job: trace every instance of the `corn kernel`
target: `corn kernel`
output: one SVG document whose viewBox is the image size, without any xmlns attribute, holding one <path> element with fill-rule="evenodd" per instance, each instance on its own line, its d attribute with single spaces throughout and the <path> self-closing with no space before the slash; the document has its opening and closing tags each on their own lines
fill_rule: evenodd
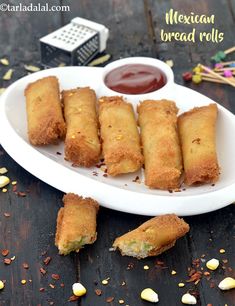
<svg viewBox="0 0 235 306">
<path fill-rule="evenodd" d="M 109 278 L 107 279 L 102 280 L 102 284 L 105 285 L 107 285 L 109 280 Z"/>
<path fill-rule="evenodd" d="M 142 268 L 145 270 L 149 270 L 149 266 L 147 265 L 146 265 Z"/>
<path fill-rule="evenodd" d="M 222 290 L 229 290 L 235 288 L 235 279 L 234 279 L 230 277 L 227 277 L 219 283 L 218 287 Z"/>
<path fill-rule="evenodd" d="M 222 255 L 223 253 L 224 255 L 225 251 L 224 249 L 220 249 L 219 251 Z"/>
<path fill-rule="evenodd" d="M 6 193 L 8 191 L 7 188 L 3 188 L 2 191 L 4 193 Z"/>
<path fill-rule="evenodd" d="M 13 72 L 13 69 L 10 69 L 4 74 L 3 79 L 4 80 L 10 80 L 12 76 Z"/>
<path fill-rule="evenodd" d="M 171 275 L 176 275 L 178 273 L 174 270 L 172 270 L 171 273 Z"/>
<path fill-rule="evenodd" d="M 17 184 L 17 181 L 11 181 L 13 182 L 10 184 L 15 185 Z"/>
<path fill-rule="evenodd" d="M 178 283 L 178 287 L 182 288 L 183 287 L 186 285 L 183 283 Z"/>
<path fill-rule="evenodd" d="M 40 71 L 40 68 L 32 65 L 24 65 L 24 67 L 27 71 L 31 72 L 35 72 Z"/>
<path fill-rule="evenodd" d="M 141 299 L 145 300 L 149 302 L 156 303 L 159 301 L 158 295 L 154 290 L 150 288 L 148 288 L 144 289 L 141 293 Z"/>
<path fill-rule="evenodd" d="M 72 286 L 73 294 L 76 296 L 82 296 L 86 294 L 86 288 L 80 283 L 74 283 Z"/>
<path fill-rule="evenodd" d="M 194 305 L 196 305 L 197 301 L 195 297 L 192 295 L 188 293 L 187 293 L 183 295 L 181 301 L 183 304 Z"/>
<path fill-rule="evenodd" d="M 25 285 L 26 284 L 26 280 L 22 279 L 24 280 L 21 280 L 21 284 Z"/>
<path fill-rule="evenodd" d="M 0 188 L 4 187 L 10 183 L 10 179 L 6 176 L 2 175 L 1 177 L 0 175 Z"/>
<path fill-rule="evenodd" d="M 219 260 L 218 260 L 214 258 L 212 259 L 208 261 L 207 260 L 206 267 L 211 270 L 216 270 L 218 268 L 219 264 Z"/>
<path fill-rule="evenodd" d="M 120 299 L 119 302 L 119 304 L 124 304 L 125 303 L 123 299 Z"/>
<path fill-rule="evenodd" d="M 166 63 L 171 69 L 174 65 L 174 64 L 173 60 L 166 60 L 165 64 Z"/>
<path fill-rule="evenodd" d="M 0 280 L 0 289 L 1 291 L 4 287 L 5 286 L 3 281 Z"/>
<path fill-rule="evenodd" d="M 0 95 L 2 95 L 5 91 L 7 89 L 3 88 L 0 88 Z"/>
<path fill-rule="evenodd" d="M 9 64 L 9 63 L 8 59 L 4 58 L 0 59 L 1 64 L 2 64 L 6 66 L 10 65 Z"/>
<path fill-rule="evenodd" d="M 3 168 L 0 168 L 0 174 L 2 175 L 7 173 L 8 171 L 5 167 L 1 167 Z"/>
</svg>

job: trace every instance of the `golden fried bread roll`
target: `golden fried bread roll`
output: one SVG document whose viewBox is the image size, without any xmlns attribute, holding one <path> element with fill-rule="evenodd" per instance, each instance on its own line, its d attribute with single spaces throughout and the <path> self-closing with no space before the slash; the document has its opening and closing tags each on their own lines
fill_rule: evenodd
<svg viewBox="0 0 235 306">
<path fill-rule="evenodd" d="M 189 230 L 189 226 L 184 220 L 179 218 L 173 214 L 168 214 L 157 217 L 152 218 L 137 228 L 125 234 L 120 237 L 116 238 L 113 244 L 114 249 L 119 249 L 122 255 L 125 255 L 140 258 L 145 258 L 149 256 L 155 256 L 160 254 L 165 251 L 174 246 L 177 239 L 185 235 Z"/>
<path fill-rule="evenodd" d="M 141 131 L 141 139 L 143 147 L 145 168 L 145 184 L 151 188 L 166 189 L 173 189 L 179 187 L 182 168 L 182 160 L 177 128 L 177 114 L 178 110 L 175 104 L 175 102 L 166 100 L 144 100 L 138 107 L 139 118 L 138 119 Z"/>
<path fill-rule="evenodd" d="M 113 176 L 124 173 L 136 172 L 141 167 L 143 160 L 141 151 L 139 135 L 132 105 L 124 101 L 122 97 L 115 96 L 113 97 L 103 97 L 99 99 L 99 118 L 101 130 L 101 136 L 103 149 L 103 153 L 108 173 Z"/>
<path fill-rule="evenodd" d="M 71 193 L 67 193 L 63 198 L 64 207 L 59 210 L 57 220 L 57 227 L 55 240 L 55 244 L 59 250 L 59 254 L 66 255 L 73 251 L 79 252 L 80 249 L 85 245 L 94 243 L 97 237 L 96 228 L 96 218 L 99 207 L 97 202 L 90 198 L 83 198 L 77 195 Z"/>
<path fill-rule="evenodd" d="M 182 148 L 185 176 L 185 184 L 190 185 L 200 183 L 212 183 L 217 181 L 219 177 L 219 169 L 216 151 L 216 122 L 218 109 L 216 104 L 210 104 L 209 106 L 197 107 L 179 116 L 178 121 L 179 132 Z"/>
<path fill-rule="evenodd" d="M 63 137 L 65 133 L 65 124 L 62 113 L 62 109 L 60 99 L 60 95 L 58 79 L 54 76 L 50 76 L 38 80 L 28 85 L 25 90 L 26 104 L 27 115 L 28 131 L 28 135 L 30 143 L 34 145 L 43 145 L 56 143 L 59 139 Z"/>
<path fill-rule="evenodd" d="M 64 113 L 67 129 L 65 143 L 65 159 L 69 160 L 75 165 L 88 167 L 92 166 L 99 161 L 100 151 L 100 143 L 98 135 L 98 122 L 96 110 L 96 95 L 94 91 L 88 87 L 82 88 L 62 91 L 62 95 L 64 106 Z"/>
</svg>

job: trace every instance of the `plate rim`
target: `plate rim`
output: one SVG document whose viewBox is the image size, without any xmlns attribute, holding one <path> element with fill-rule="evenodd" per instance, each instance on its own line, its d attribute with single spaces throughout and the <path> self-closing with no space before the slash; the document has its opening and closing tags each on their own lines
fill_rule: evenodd
<svg viewBox="0 0 235 306">
<path fill-rule="evenodd" d="M 183 197 L 173 197 L 172 194 L 162 196 L 162 195 L 143 193 L 118 187 L 119 186 L 109 185 L 104 182 L 87 177 L 64 166 L 49 158 L 40 152 L 19 136 L 8 120 L 5 111 L 5 107 L 7 104 L 7 96 L 21 81 L 36 79 L 41 76 L 51 74 L 55 71 L 66 69 L 70 70 L 73 69 L 98 70 L 102 71 L 103 67 L 84 67 L 71 66 L 67 67 L 59 67 L 43 70 L 30 75 L 24 76 L 9 86 L 0 98 L 0 128 L 2 132 L 0 134 L 0 142 L 2 146 L 6 151 L 16 162 L 30 173 L 51 186 L 63 192 L 75 192 L 75 188 L 74 183 L 71 187 L 72 190 L 69 190 L 69 186 L 59 183 L 53 183 L 55 179 L 54 175 L 49 175 L 48 177 L 38 172 L 38 164 L 32 168 L 32 159 L 38 159 L 44 164 L 46 159 L 46 164 L 56 172 L 56 168 L 65 175 L 70 175 L 73 180 L 77 180 L 79 186 L 82 186 L 81 191 L 81 195 L 86 196 L 94 197 L 102 206 L 124 212 L 134 214 L 153 216 L 173 212 L 158 208 L 158 212 L 150 212 L 146 207 L 146 202 L 151 201 L 151 206 L 153 201 L 161 201 L 161 207 L 170 202 L 174 202 L 175 208 L 174 213 L 183 216 L 196 215 L 213 211 L 231 204 L 235 199 L 232 195 L 232 191 L 235 187 L 235 183 L 228 186 L 221 187 L 220 189 L 206 193 L 190 195 L 186 195 Z M 180 209 L 181 205 L 186 206 L 185 202 L 191 200 L 203 201 L 210 200 L 211 203 L 215 201 L 226 192 L 227 194 L 226 200 L 220 200 L 220 204 L 216 204 L 213 208 L 205 208 L 201 206 L 199 210 L 191 209 L 184 211 Z M 226 115 L 235 118 L 235 116 L 228 110 L 208 97 L 189 88 L 174 83 L 175 86 L 182 90 L 195 93 L 200 96 L 216 104 L 225 111 Z M 134 205 L 132 206 L 120 205 L 120 200 L 133 202 L 137 195 L 140 201 L 143 201 L 145 208 L 144 210 Z M 24 150 L 24 158 L 16 152 L 12 139 L 14 139 L 18 149 L 23 146 Z M 105 193 L 106 201 L 96 192 L 90 190 L 94 190 L 105 189 Z M 118 191 L 118 202 L 114 196 Z M 102 188 L 99 188 L 100 184 L 102 184 Z M 7 136 L 4 135 L 7 130 Z M 50 170 L 51 174 L 54 172 Z"/>
</svg>

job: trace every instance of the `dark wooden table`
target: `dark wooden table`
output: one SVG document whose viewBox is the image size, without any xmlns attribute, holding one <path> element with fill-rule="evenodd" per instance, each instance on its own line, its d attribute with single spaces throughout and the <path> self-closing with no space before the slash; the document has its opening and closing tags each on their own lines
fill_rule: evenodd
<svg viewBox="0 0 235 306">
<path fill-rule="evenodd" d="M 69 305 L 68 299 L 72 294 L 71 287 L 74 282 L 80 281 L 87 287 L 87 295 L 72 303 L 84 306 L 119 305 L 119 299 L 124 299 L 124 305 L 136 306 L 149 304 L 140 299 L 140 293 L 143 288 L 150 287 L 158 292 L 160 300 L 159 305 L 171 306 L 180 305 L 181 295 L 189 290 L 197 295 L 198 305 L 235 306 L 235 289 L 222 293 L 216 285 L 226 276 L 235 276 L 235 206 L 231 205 L 218 211 L 202 215 L 184 218 L 191 226 L 190 233 L 176 243 L 175 247 L 158 257 L 139 261 L 128 257 L 121 257 L 119 253 L 108 252 L 115 237 L 139 225 L 149 218 L 127 214 L 101 208 L 98 219 L 98 241 L 93 245 L 87 247 L 79 253 L 64 257 L 59 256 L 54 243 L 54 238 L 57 212 L 61 205 L 62 193 L 34 177 L 17 164 L 1 148 L 0 153 L 0 167 L 5 167 L 9 169 L 8 177 L 18 182 L 17 191 L 26 192 L 26 197 L 17 196 L 13 191 L 13 186 L 8 186 L 8 192 L 0 194 L 0 249 L 7 249 L 11 252 L 5 258 L 14 257 L 10 265 L 5 265 L 1 254 L 0 279 L 6 280 L 5 287 L 0 293 L 0 305 Z M 75 16 L 81 16 L 104 24 L 111 30 L 107 50 L 112 56 L 112 60 L 128 56 L 149 56 L 173 60 L 176 83 L 183 84 L 181 76 L 182 72 L 189 70 L 199 62 L 209 64 L 210 57 L 219 50 L 223 50 L 235 44 L 235 0 L 190 0 L 186 1 L 176 0 L 83 0 L 78 1 L 60 0 L 47 1 L 54 5 L 70 5 L 70 12 L 0 12 L 0 58 L 7 57 L 14 72 L 11 81 L 0 81 L 0 87 L 5 87 L 26 74 L 24 64 L 40 65 L 37 39 L 67 23 Z M 184 43 L 180 42 L 162 43 L 159 37 L 160 28 L 165 26 L 164 15 L 171 7 L 183 13 L 216 14 L 216 27 L 226 34 L 223 43 Z M 226 85 L 218 85 L 205 82 L 199 85 L 184 84 L 210 97 L 235 113 L 234 88 Z M 214 257 L 221 261 L 220 268 L 207 277 L 203 274 L 200 282 L 185 282 L 190 278 L 187 271 L 190 267 L 205 273 L 205 261 Z M 185 25 L 176 25 L 175 30 L 185 31 Z M 100 282 L 110 276 L 109 284 L 105 286 Z M 0 70 L 1 77 L 8 68 L 1 65 Z M 102 296 L 95 295 L 95 289 L 102 289 Z M 60 275 L 60 281 L 52 278 L 52 273 Z M 187 285 L 183 288 L 177 287 L 179 282 L 183 282 Z M 52 260 L 46 266 L 44 261 L 49 256 Z M 107 303 L 107 297 L 114 297 L 113 302 Z M 31 0 L 22 0 L 22 4 L 29 4 Z M 45 276 L 40 272 L 40 268 L 46 269 Z M 226 249 L 224 255 L 219 252 L 220 248 Z M 19 4 L 17 0 L 10 0 L 11 4 Z M 26 270 L 22 263 L 27 263 L 30 267 Z M 21 284 L 22 279 L 28 280 L 25 285 Z M 198 25 L 196 29 L 203 29 L 204 25 Z M 150 269 L 144 270 L 143 265 L 148 265 Z M 172 270 L 177 271 L 176 275 L 171 275 Z"/>
</svg>

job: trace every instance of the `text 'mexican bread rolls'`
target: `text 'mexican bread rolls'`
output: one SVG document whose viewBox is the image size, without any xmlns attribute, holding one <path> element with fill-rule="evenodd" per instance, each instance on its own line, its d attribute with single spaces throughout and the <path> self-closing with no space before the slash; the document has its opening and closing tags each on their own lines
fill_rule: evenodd
<svg viewBox="0 0 235 306">
<path fill-rule="evenodd" d="M 50 76 L 38 80 L 28 85 L 25 90 L 26 104 L 27 115 L 28 131 L 28 135 L 30 143 L 34 145 L 39 145 L 52 144 L 57 143 L 59 139 L 65 135 L 65 123 L 63 117 L 61 104 L 60 99 L 60 93 L 58 80 L 55 76 Z"/>
</svg>

